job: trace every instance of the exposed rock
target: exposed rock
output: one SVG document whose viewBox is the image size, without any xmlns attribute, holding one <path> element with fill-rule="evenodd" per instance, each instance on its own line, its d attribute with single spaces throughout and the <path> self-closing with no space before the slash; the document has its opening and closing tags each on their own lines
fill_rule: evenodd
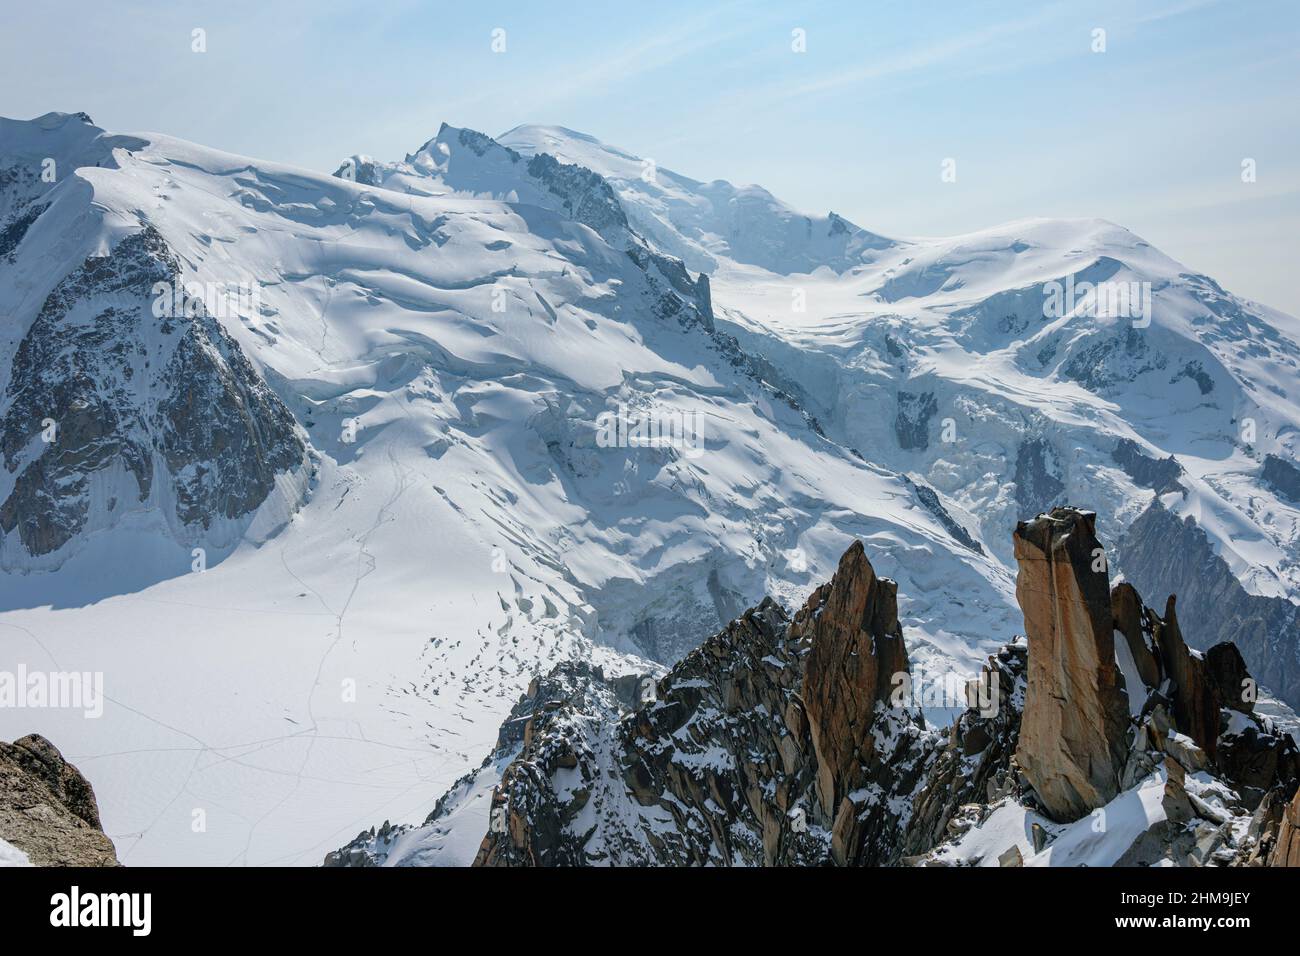
<svg viewBox="0 0 1300 956">
<path fill-rule="evenodd" d="M 1095 535 L 1095 515 L 1063 507 L 1017 526 L 1013 546 L 1019 565 L 1016 594 L 1024 614 L 1029 647 L 1029 681 L 1015 761 L 1051 818 L 1073 821 L 1117 796 L 1127 748 L 1128 712 L 1122 677 L 1115 662 L 1113 622 L 1106 569 L 1093 570 L 1101 551 Z"/>
<path fill-rule="evenodd" d="M 1244 804 L 1252 808 L 1260 802 L 1268 791 L 1280 782 L 1294 781 L 1300 774 L 1300 753 L 1292 737 L 1260 721 L 1236 719 L 1231 721 L 1219 739 L 1215 762 L 1217 770 L 1239 790 Z"/>
<path fill-rule="evenodd" d="M 898 406 L 895 422 L 895 433 L 901 448 L 911 450 L 924 450 L 928 448 L 929 442 L 928 432 L 930 420 L 938 409 L 937 400 L 932 392 L 912 393 L 901 390 L 898 394 Z"/>
<path fill-rule="evenodd" d="M 993 803 L 1017 789 L 1010 764 L 1018 742 L 1025 695 L 1028 664 L 1028 647 L 1022 640 L 1004 646 L 988 660 L 979 679 L 989 692 L 990 702 L 996 694 L 996 713 L 987 714 L 973 706 L 959 717 L 949 732 L 949 745 L 938 752 L 916 801 L 905 852 L 913 855 L 924 852 L 944 839 L 961 807 L 974 803 Z"/>
<path fill-rule="evenodd" d="M 1106 396 L 1147 374 L 1168 368 L 1169 359 L 1161 350 L 1151 345 L 1151 337 L 1129 323 L 1106 329 L 1101 327 L 1081 336 L 1074 336 L 1068 343 L 1069 352 L 1059 371 L 1062 376 L 1099 395 Z M 1096 265 L 1108 262 L 1111 270 L 1119 265 L 1116 260 L 1103 256 Z"/>
<path fill-rule="evenodd" d="M 1275 843 L 1267 861 L 1269 866 L 1282 867 L 1300 867 L 1300 790 L 1296 794 L 1282 814 Z"/>
<path fill-rule="evenodd" d="M 1117 551 L 1126 577 L 1144 594 L 1178 594 L 1181 617 L 1188 624 L 1185 632 L 1188 645 L 1204 650 L 1221 641 L 1235 643 L 1255 679 L 1293 707 L 1300 707 L 1300 607 L 1281 597 L 1267 597 L 1248 593 L 1211 545 L 1205 533 L 1191 519 L 1181 520 L 1161 505 L 1158 497 L 1130 526 Z"/>
<path fill-rule="evenodd" d="M 1300 469 L 1294 463 L 1276 455 L 1270 454 L 1265 457 L 1261 478 L 1276 491 L 1292 502 L 1300 503 Z"/>
<path fill-rule="evenodd" d="M 1162 806 L 1168 821 L 1177 824 L 1185 823 L 1192 819 L 1195 814 L 1187 793 L 1185 784 L 1186 776 L 1186 769 L 1176 760 L 1166 757 L 1164 763 L 1166 774 L 1166 781 L 1162 798 Z"/>
<path fill-rule="evenodd" d="M 1204 657 L 1188 648 L 1182 636 L 1176 614 L 1176 595 L 1170 595 L 1167 601 L 1164 617 L 1153 621 L 1154 640 L 1162 659 L 1163 669 L 1173 683 L 1173 714 L 1177 727 L 1189 736 L 1212 760 L 1215 756 L 1219 731 L 1219 713 L 1221 705 L 1215 694 L 1215 685 L 1206 669 Z"/>
<path fill-rule="evenodd" d="M 1247 713 L 1254 711 L 1256 695 L 1253 679 L 1250 678 L 1245 661 L 1236 645 L 1229 642 L 1222 642 L 1209 648 L 1204 655 L 1206 673 L 1213 695 L 1220 706 Z"/>
<path fill-rule="evenodd" d="M 1153 648 L 1150 628 L 1144 613 L 1145 609 L 1135 588 L 1126 581 L 1116 585 L 1111 592 L 1111 604 L 1114 629 L 1124 637 L 1136 666 L 1138 673 L 1147 689 L 1159 688 L 1163 679 L 1160 662 Z M 1141 692 L 1141 688 L 1127 687 L 1127 692 L 1131 695 Z"/>
<path fill-rule="evenodd" d="M 1173 720 L 1152 733 L 1152 744 L 1195 772 L 1212 766 L 1238 789 L 1244 805 L 1253 809 L 1278 781 L 1288 781 L 1300 773 L 1300 752 L 1291 736 L 1254 716 L 1254 683 L 1236 646 L 1224 641 L 1202 654 L 1187 647 L 1178 624 L 1175 597 L 1170 597 L 1162 620 L 1148 608 L 1143 611 L 1160 657 L 1161 673 L 1169 678 L 1165 689 Z"/>
<path fill-rule="evenodd" d="M 1187 647 L 1177 620 L 1175 599 L 1170 596 L 1163 619 L 1142 604 L 1136 592 L 1129 585 L 1120 585 L 1111 593 L 1116 630 L 1125 635 L 1148 694 L 1146 718 L 1137 728 L 1137 737 L 1120 781 L 1123 788 L 1134 786 L 1152 768 L 1146 750 L 1168 754 L 1189 771 L 1196 772 L 1213 768 L 1237 789 L 1242 805 L 1253 810 L 1277 782 L 1292 780 L 1300 771 L 1300 753 L 1290 735 L 1254 716 L 1255 686 L 1239 650 L 1232 643 L 1218 643 L 1203 654 Z M 1155 653 L 1145 657 L 1148 635 Z M 1153 667 L 1158 679 L 1150 679 Z"/>
<path fill-rule="evenodd" d="M 876 577 L 860 542 L 855 542 L 842 557 L 833 581 L 817 589 L 790 629 L 790 639 L 806 641 L 810 649 L 800 690 L 818 763 L 817 790 L 824 820 L 833 819 L 847 793 L 862 785 L 862 767 L 875 756 L 870 732 L 878 706 L 886 703 L 898 675 L 907 675 L 910 670 L 898 619 L 896 584 Z"/>
<path fill-rule="evenodd" d="M 942 503 L 934 489 L 923 483 L 913 480 L 907 476 L 901 476 L 904 483 L 911 487 L 924 507 L 939 521 L 952 537 L 966 547 L 979 554 L 985 554 L 984 549 L 961 524 L 956 521 Z"/>
<path fill-rule="evenodd" d="M 208 313 L 201 297 L 189 297 L 175 315 L 172 296 L 160 297 L 157 288 L 181 289 L 182 265 L 155 228 L 147 227 L 122 239 L 107 255 L 88 258 L 53 289 L 16 349 L 0 422 L 0 450 L 5 468 L 16 475 L 11 492 L 0 506 L 0 538 L 9 554 L 20 544 L 32 557 L 52 554 L 81 532 L 111 525 L 130 509 L 129 497 L 167 509 L 175 528 L 199 532 L 218 522 L 251 514 L 272 492 L 277 474 L 303 465 L 305 446 L 291 414 L 253 368 L 234 339 Z M 161 300 L 163 316 L 153 315 Z"/>
<path fill-rule="evenodd" d="M 1155 490 L 1158 495 L 1180 489 L 1180 480 L 1185 470 L 1173 455 L 1163 459 L 1155 459 L 1144 454 L 1140 446 L 1130 439 L 1124 438 L 1119 441 L 1112 453 L 1112 458 L 1137 485 Z"/>
<path fill-rule="evenodd" d="M 113 843 L 102 831 L 98 808 L 91 785 L 75 767 L 65 761 L 59 751 L 46 739 L 38 735 L 29 735 L 11 744 L 0 742 L 0 838 L 25 853 L 31 863 L 38 866 L 118 866 Z"/>
<path fill-rule="evenodd" d="M 1028 438 L 1018 446 L 1014 476 L 1016 500 L 1022 515 L 1036 515 L 1053 507 L 1065 489 L 1058 457 L 1055 450 L 1045 438 Z"/>
<path fill-rule="evenodd" d="M 876 576 L 859 543 L 848 549 L 832 582 L 817 589 L 793 620 L 769 598 L 682 659 L 655 687 L 653 699 L 620 719 L 599 688 L 577 700 L 534 711 L 527 721 L 523 749 L 506 770 L 498 793 L 502 825 L 486 834 L 476 865 L 588 865 L 597 863 L 691 865 L 876 864 L 898 859 L 912 797 L 939 738 L 926 732 L 919 713 L 890 699 L 907 674 L 907 658 L 897 617 L 895 584 Z"/>
<path fill-rule="evenodd" d="M 614 230 L 627 230 L 629 226 L 625 213 L 612 188 L 603 177 L 581 166 L 561 163 L 547 153 L 538 153 L 527 161 L 527 172 L 543 184 L 558 198 L 569 217 L 590 227 L 606 237 L 615 234 Z M 483 136 L 468 130 L 461 130 L 462 142 L 467 135 Z M 493 147 L 505 149 L 492 141 L 488 140 Z"/>
<path fill-rule="evenodd" d="M 607 680 L 598 669 L 570 662 L 534 684 L 513 711 L 481 772 L 502 767 L 499 786 L 470 774 L 446 794 L 425 825 L 436 828 L 490 793 L 492 819 L 475 865 L 1032 865 L 1085 862 L 1089 865 L 1252 865 L 1291 857 L 1297 810 L 1287 808 L 1300 774 L 1294 741 L 1227 692 L 1249 679 L 1232 649 L 1216 648 L 1203 657 L 1182 645 L 1172 604 L 1161 619 L 1128 586 L 1109 589 L 1089 513 L 1060 509 L 1017 527 L 1018 589 L 1028 632 L 987 659 L 969 708 L 944 732 L 929 731 L 910 704 L 908 662 L 892 582 L 876 576 L 860 543 L 846 551 L 831 582 L 818 588 L 792 620 L 771 598 L 747 611 L 652 684 L 633 675 Z M 383 863 L 404 827 L 368 831 L 326 859 L 329 866 Z M 1119 825 L 1097 831 L 1088 811 L 1139 798 L 1149 807 L 1154 795 L 1163 811 L 1140 827 L 1122 810 Z M 1139 661 L 1144 707 L 1131 718 L 1115 653 L 1115 632 Z M 1006 833 L 1007 813 L 1021 815 L 1027 837 L 993 856 L 986 847 Z M 1180 716 L 1203 732 L 1212 714 L 1218 731 L 1217 762 L 1180 722 Z"/>
</svg>

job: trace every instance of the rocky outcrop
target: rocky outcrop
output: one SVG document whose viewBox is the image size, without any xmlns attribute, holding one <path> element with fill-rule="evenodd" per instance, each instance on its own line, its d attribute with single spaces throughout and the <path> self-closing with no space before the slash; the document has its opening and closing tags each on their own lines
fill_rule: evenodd
<svg viewBox="0 0 1300 956">
<path fill-rule="evenodd" d="M 11 743 L 0 742 L 0 839 L 22 851 L 34 866 L 117 866 L 118 862 L 112 842 L 103 832 L 94 792 L 90 784 L 75 767 L 65 761 L 59 751 L 46 739 L 37 735 L 30 735 Z"/>
<path fill-rule="evenodd" d="M 1154 639 L 1162 660 L 1164 671 L 1172 682 L 1172 706 L 1174 719 L 1179 729 L 1188 735 L 1213 759 L 1215 755 L 1219 729 L 1219 716 L 1223 703 L 1217 696 L 1203 656 L 1190 650 L 1183 639 L 1175 611 L 1176 597 L 1171 594 L 1167 600 L 1164 618 L 1154 620 Z"/>
<path fill-rule="evenodd" d="M 12 479 L 0 509 L 0 537 L 6 557 L 17 560 L 19 547 L 34 558 L 55 553 L 78 534 L 111 525 L 134 507 L 159 507 L 182 538 L 202 533 L 216 523 L 248 515 L 269 496 L 278 474 L 304 465 L 305 446 L 291 414 L 253 368 L 237 344 L 208 312 L 201 296 L 183 297 L 181 264 L 155 228 L 147 227 L 120 240 L 107 255 L 90 257 L 56 286 L 17 348 L 0 412 L 0 456 Z M 177 296 L 159 294 L 159 289 L 178 290 Z"/>
<path fill-rule="evenodd" d="M 897 585 L 876 576 L 859 541 L 843 555 L 833 581 L 817 589 L 790 629 L 790 638 L 806 643 L 809 649 L 800 690 L 818 767 L 816 789 L 823 817 L 831 820 L 838 812 L 847 794 L 861 785 L 863 769 L 874 757 L 874 743 L 869 733 L 879 709 L 910 670 L 897 615 Z"/>
<path fill-rule="evenodd" d="M 1015 496 L 1022 515 L 1034 515 L 1052 508 L 1065 489 L 1059 458 L 1054 448 L 1044 437 L 1026 438 L 1018 447 L 1014 472 Z"/>
<path fill-rule="evenodd" d="M 1118 793 L 1125 752 L 1128 711 L 1124 682 L 1116 663 L 1113 618 L 1104 555 L 1095 534 L 1095 515 L 1060 507 L 1029 522 L 1020 522 L 1014 534 L 1014 552 L 1019 565 L 1016 594 L 1024 615 L 1028 647 L 1028 688 L 1015 761 L 1051 818 L 1070 822 L 1113 799 Z"/>
<path fill-rule="evenodd" d="M 1111 605 L 1114 630 L 1124 638 L 1138 674 L 1146 688 L 1156 688 L 1160 686 L 1164 677 L 1158 654 L 1155 650 L 1150 621 L 1136 589 L 1128 582 L 1121 582 L 1111 590 Z M 1131 695 L 1137 688 L 1127 687 L 1126 691 Z"/>
<path fill-rule="evenodd" d="M 1235 644 L 1256 680 L 1293 707 L 1300 707 L 1300 607 L 1283 598 L 1248 593 L 1210 543 L 1205 533 L 1191 519 L 1181 520 L 1164 507 L 1158 497 L 1131 525 L 1118 547 L 1119 563 L 1127 579 L 1145 594 L 1178 594 L 1180 618 L 1186 623 L 1185 636 L 1189 648 L 1205 650 L 1219 641 Z"/>
<path fill-rule="evenodd" d="M 1299 790 L 1281 815 L 1280 824 L 1272 850 L 1267 860 L 1268 866 L 1279 867 L 1300 867 L 1300 792 Z"/>
<path fill-rule="evenodd" d="M 898 406 L 894 426 L 896 436 L 901 449 L 925 451 L 929 445 L 929 422 L 939 408 L 933 392 L 912 393 L 900 390 L 897 400 Z"/>
<path fill-rule="evenodd" d="M 1112 452 L 1112 459 L 1139 486 L 1155 490 L 1157 494 L 1162 494 L 1180 489 L 1180 480 L 1184 474 L 1184 469 L 1173 454 L 1163 459 L 1152 458 L 1145 454 L 1140 446 L 1131 439 L 1121 438 Z"/>
<path fill-rule="evenodd" d="M 964 526 L 957 522 L 944 506 L 935 490 L 929 486 L 904 475 L 901 480 L 914 492 L 921 503 L 940 523 L 953 538 L 964 546 L 979 554 L 986 554 L 983 546 L 971 536 Z"/>
<path fill-rule="evenodd" d="M 905 685 L 907 658 L 897 617 L 895 584 L 874 574 L 860 543 L 847 550 L 832 581 L 818 589 L 793 619 L 769 598 L 689 654 L 648 692 L 652 699 L 610 725 L 611 705 L 565 704 L 535 711 L 526 724 L 524 748 L 504 774 L 496 799 L 498 826 L 487 834 L 477 865 L 567 865 L 600 863 L 690 865 L 794 865 L 887 863 L 901 855 L 908 806 L 938 740 L 904 699 L 894 700 L 894 692 Z"/>
<path fill-rule="evenodd" d="M 1270 454 L 1265 456 L 1264 465 L 1261 472 L 1262 480 L 1285 498 L 1294 503 L 1300 503 L 1300 467 L 1291 461 L 1276 455 Z"/>
<path fill-rule="evenodd" d="M 918 797 L 904 852 L 917 858 L 946 839 L 963 834 L 989 805 L 1018 791 L 1011 762 L 1018 745 L 1027 682 L 1028 648 L 1023 639 L 1003 646 L 985 665 L 978 680 L 994 709 L 985 710 L 973 705 L 949 728 L 946 746 L 939 750 Z"/>
<path fill-rule="evenodd" d="M 428 845 L 477 800 L 491 800 L 490 824 L 474 863 L 481 866 L 688 865 L 1256 865 L 1292 858 L 1300 765 L 1294 740 L 1254 712 L 1243 660 L 1229 644 L 1199 654 L 1182 643 L 1172 600 L 1161 618 L 1128 583 L 1110 589 L 1090 513 L 1062 508 L 1017 526 L 1018 588 L 1028 631 L 990 657 L 968 691 L 969 708 L 943 732 L 928 729 L 911 701 L 909 665 L 893 582 L 876 575 L 860 543 L 846 550 L 831 581 L 817 589 L 793 618 L 770 598 L 743 614 L 656 680 L 630 674 L 613 680 L 586 664 L 562 664 L 521 697 L 483 768 L 453 786 L 419 834 L 384 824 L 328 857 L 327 865 L 361 866 L 384 862 L 396 844 Z M 1125 654 L 1134 661 L 1126 682 L 1116 658 Z M 398 852 L 398 862 L 420 862 L 419 854 Z"/>
</svg>

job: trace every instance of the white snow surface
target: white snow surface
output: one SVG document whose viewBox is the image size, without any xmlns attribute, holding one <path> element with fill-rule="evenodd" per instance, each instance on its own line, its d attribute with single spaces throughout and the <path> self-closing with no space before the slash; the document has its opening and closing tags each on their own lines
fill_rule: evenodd
<svg viewBox="0 0 1300 956">
<path fill-rule="evenodd" d="M 987 819 L 935 853 L 936 860 L 952 865 L 1000 866 L 999 857 L 1013 847 L 1019 848 L 1024 866 L 1073 866 L 1112 867 L 1141 834 L 1166 818 L 1162 800 L 1166 778 L 1163 767 L 1136 786 L 1120 794 L 1107 805 L 1072 823 L 1059 824 L 1011 799 L 1006 799 L 990 813 Z M 1036 823 L 1046 829 L 1050 843 L 1037 853 L 1033 850 L 1032 827 Z"/>
<path fill-rule="evenodd" d="M 28 867 L 32 866 L 26 853 L 0 838 L 0 868 L 7 867 Z"/>
</svg>

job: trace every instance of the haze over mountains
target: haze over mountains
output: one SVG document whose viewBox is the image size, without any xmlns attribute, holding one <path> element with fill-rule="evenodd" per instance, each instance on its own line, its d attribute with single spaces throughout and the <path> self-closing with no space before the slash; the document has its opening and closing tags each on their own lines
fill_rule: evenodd
<svg viewBox="0 0 1300 956">
<path fill-rule="evenodd" d="M 1235 639 L 1266 689 L 1300 704 L 1300 469 L 1300 322 L 1238 298 L 1107 221 L 1022 221 L 951 239 L 887 239 L 832 214 L 804 217 L 759 188 L 692 180 L 560 127 L 519 127 L 497 139 L 447 126 L 401 162 L 356 155 L 331 176 L 224 153 L 157 134 L 110 135 L 82 115 L 50 114 L 31 121 L 0 120 L 0 563 L 0 666 L 103 672 L 107 702 L 100 720 L 58 710 L 0 710 L 0 740 L 41 732 L 95 784 L 105 827 L 124 863 L 311 864 L 376 820 L 420 821 L 438 796 L 497 745 L 498 726 L 531 680 L 564 660 L 596 662 L 610 675 L 661 671 L 767 594 L 795 609 L 832 572 L 852 539 L 864 541 L 876 571 L 898 582 L 898 615 L 914 668 L 967 675 L 1020 630 L 1009 528 L 1064 500 L 1094 510 L 1111 567 L 1152 599 L 1201 580 L 1204 606 L 1181 620 L 1193 647 Z M 1079 299 L 1046 317 L 1052 285 L 1131 284 L 1149 294 L 1149 315 L 1108 315 Z M 600 422 L 607 416 L 701 422 L 698 446 L 603 442 Z M 487 807 L 465 809 L 475 842 L 486 830 Z M 199 293 L 159 304 L 158 284 Z M 926 712 L 932 724 L 962 709 L 949 704 Z"/>
</svg>

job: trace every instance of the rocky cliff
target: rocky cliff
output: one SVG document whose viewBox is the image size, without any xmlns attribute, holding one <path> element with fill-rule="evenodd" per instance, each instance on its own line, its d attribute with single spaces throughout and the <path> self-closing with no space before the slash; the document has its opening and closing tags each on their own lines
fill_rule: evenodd
<svg viewBox="0 0 1300 956">
<path fill-rule="evenodd" d="M 31 864 L 39 866 L 118 866 L 113 843 L 103 832 L 93 788 L 77 768 L 66 762 L 58 750 L 46 739 L 37 735 L 30 735 L 11 743 L 0 742 L 0 840 L 22 852 Z"/>
<path fill-rule="evenodd" d="M 1288 703 L 1300 700 L 1300 607 L 1283 597 L 1252 594 L 1245 589 L 1221 556 L 1217 554 L 1205 532 L 1190 520 L 1182 520 L 1165 508 L 1157 497 L 1133 523 L 1118 545 L 1121 565 L 1127 578 L 1138 588 L 1148 593 L 1178 593 L 1185 619 L 1196 624 L 1188 629 L 1187 638 L 1192 647 L 1204 649 L 1219 640 L 1235 643 L 1258 681 Z"/>
<path fill-rule="evenodd" d="M 130 512 L 156 508 L 179 540 L 197 544 L 219 525 L 249 516 L 271 493 L 279 474 L 304 467 L 306 447 L 293 417 L 208 309 L 201 295 L 185 295 L 181 262 L 156 229 L 148 226 L 121 239 L 107 254 L 88 257 L 52 290 L 18 346 L 0 408 L 0 454 L 6 474 L 0 477 L 0 554 L 7 564 L 44 568 L 59 563 L 61 551 L 74 537 L 114 525 Z"/>
<path fill-rule="evenodd" d="M 1128 716 L 1124 683 L 1116 661 L 1111 607 L 1104 554 L 1095 534 L 1095 516 L 1068 509 L 1059 509 L 1017 526 L 1014 536 L 1015 557 L 1018 563 L 1017 598 L 1024 614 L 1029 646 L 1029 675 L 1023 722 L 1016 756 L 1021 770 L 1051 817 L 1071 821 L 1117 796 L 1125 751 Z"/>
<path fill-rule="evenodd" d="M 1182 642 L 1171 597 L 1163 616 L 1144 606 L 1132 585 L 1110 586 L 1092 514 L 1060 507 L 1015 529 L 1026 634 L 1001 648 L 966 689 L 967 711 L 945 731 L 927 728 L 914 701 L 894 582 L 877 577 L 860 542 L 846 550 L 835 575 L 792 617 L 770 599 L 746 612 L 656 681 L 645 678 L 639 695 L 590 668 L 553 673 L 521 700 L 493 753 L 506 766 L 490 794 L 489 826 L 473 863 L 483 866 L 578 865 L 1174 865 L 1287 863 L 1294 855 L 1300 757 L 1294 740 L 1253 711 L 1253 685 L 1234 646 L 1221 643 L 1202 655 Z M 400 828 L 362 834 L 326 862 L 345 865 L 384 863 Z M 445 826 L 473 785 L 449 793 L 425 827 Z"/>
<path fill-rule="evenodd" d="M 915 743 L 931 738 L 917 710 L 890 705 L 889 696 L 908 672 L 892 582 L 877 578 L 859 543 L 844 554 L 832 582 L 818 589 L 792 619 L 771 599 L 750 610 L 688 656 L 663 679 L 645 687 L 646 701 L 612 725 L 591 722 L 592 709 L 574 700 L 530 716 L 521 752 L 506 772 L 494 800 L 500 809 L 475 862 L 481 865 L 590 864 L 751 865 L 889 862 L 901 851 L 902 830 L 894 816 L 875 813 L 873 807 L 909 801 L 924 769 L 926 751 Z"/>
</svg>

